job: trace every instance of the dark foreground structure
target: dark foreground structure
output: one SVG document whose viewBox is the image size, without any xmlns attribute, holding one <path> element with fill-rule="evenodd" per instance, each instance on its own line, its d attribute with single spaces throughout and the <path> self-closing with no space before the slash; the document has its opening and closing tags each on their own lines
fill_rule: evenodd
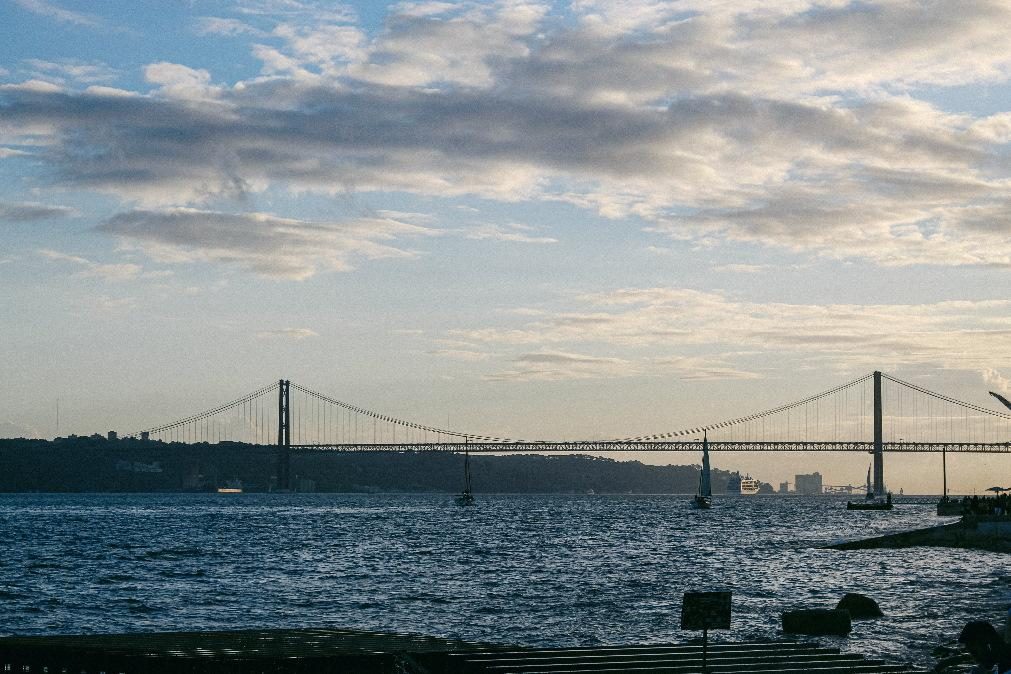
<svg viewBox="0 0 1011 674">
<path fill-rule="evenodd" d="M 994 552 L 1011 553 L 1011 515 L 967 515 L 956 523 L 902 532 L 858 540 L 843 542 L 830 545 L 825 548 L 840 550 L 852 550 L 921 547 L 941 547 L 984 550 Z"/>
<path fill-rule="evenodd" d="M 630 672 L 696 673 L 702 671 L 702 644 L 611 646 L 583 648 L 536 649 L 451 640 L 416 635 L 323 629 L 305 629 L 39 637 L 10 637 L 0 639 L 0 672 L 90 674 L 236 673 L 403 674 L 531 674 L 592 672 L 599 674 Z M 709 644 L 707 658 L 709 672 L 753 674 L 803 672 L 835 673 L 920 672 L 905 665 L 891 665 L 855 654 L 841 654 L 839 649 L 795 642 Z"/>
</svg>

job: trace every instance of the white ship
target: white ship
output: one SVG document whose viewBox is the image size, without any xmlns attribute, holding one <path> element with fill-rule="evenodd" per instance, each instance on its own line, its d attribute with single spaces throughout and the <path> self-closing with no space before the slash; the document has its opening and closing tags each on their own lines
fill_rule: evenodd
<svg viewBox="0 0 1011 674">
<path fill-rule="evenodd" d="M 739 472 L 735 472 L 729 479 L 727 484 L 726 493 L 732 495 L 753 495 L 759 493 L 760 484 L 759 480 L 755 479 L 748 475 L 742 478 Z"/>
</svg>

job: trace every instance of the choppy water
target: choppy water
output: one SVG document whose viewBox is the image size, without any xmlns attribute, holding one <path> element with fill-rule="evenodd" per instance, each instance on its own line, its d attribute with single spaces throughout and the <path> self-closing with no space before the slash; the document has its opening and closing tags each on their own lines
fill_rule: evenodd
<svg viewBox="0 0 1011 674">
<path fill-rule="evenodd" d="M 707 513 L 691 510 L 684 496 L 481 496 L 476 508 L 459 508 L 446 495 L 8 495 L 0 496 L 0 634 L 34 634 L 320 626 L 406 631 L 489 641 L 550 645 L 679 641 L 697 635 L 678 631 L 681 596 L 685 590 L 733 590 L 733 619 L 732 640 L 778 637 L 781 611 L 793 607 L 832 607 L 845 591 L 860 591 L 877 598 L 888 617 L 859 623 L 841 647 L 927 665 L 930 648 L 953 639 L 964 621 L 980 617 L 1000 621 L 1011 596 L 1011 572 L 1006 554 L 936 549 L 837 552 L 818 549 L 831 541 L 940 523 L 929 505 L 901 505 L 891 512 L 847 512 L 842 501 L 825 498 L 727 498 Z"/>
</svg>

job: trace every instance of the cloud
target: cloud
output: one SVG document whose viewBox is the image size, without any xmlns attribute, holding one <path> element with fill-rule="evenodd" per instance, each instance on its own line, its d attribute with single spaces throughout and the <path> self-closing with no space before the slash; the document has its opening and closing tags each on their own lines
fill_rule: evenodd
<svg viewBox="0 0 1011 674">
<path fill-rule="evenodd" d="M 762 375 L 762 361 L 772 356 L 853 372 L 909 366 L 927 366 L 974 372 L 1011 368 L 1011 351 L 1011 300 L 953 301 L 920 304 L 826 305 L 752 302 L 735 299 L 724 293 L 678 288 L 630 288 L 580 297 L 581 310 L 532 317 L 515 325 L 450 330 L 445 337 L 470 345 L 477 352 L 489 347 L 513 359 L 495 379 L 580 377 L 594 371 L 615 376 L 665 372 L 685 379 L 754 378 Z M 600 364 L 592 359 L 580 368 L 579 354 L 589 349 L 606 354 Z M 509 355 L 512 350 L 521 350 L 522 356 Z"/>
<path fill-rule="evenodd" d="M 74 209 L 62 206 L 54 206 L 32 202 L 22 202 L 16 203 L 0 202 L 0 221 L 26 223 L 67 217 L 77 214 Z M 17 152 L 14 154 L 23 154 Z"/>
<path fill-rule="evenodd" d="M 186 100 L 191 99 L 203 99 L 216 97 L 221 90 L 217 87 L 210 86 L 211 75 L 206 69 L 193 69 L 183 65 L 167 62 L 158 62 L 144 66 L 144 76 L 146 81 L 160 86 L 157 93 L 166 97 Z"/>
<path fill-rule="evenodd" d="M 491 87 L 496 81 L 496 64 L 529 55 L 528 38 L 535 33 L 548 10 L 547 4 L 535 2 L 516 2 L 482 3 L 464 1 L 451 6 L 403 4 L 394 7 L 388 22 L 390 28 L 373 42 L 366 60 L 352 65 L 348 72 L 353 78 L 389 86 L 440 86 L 449 84 L 483 88 Z"/>
<path fill-rule="evenodd" d="M 120 297 L 116 298 L 105 295 L 100 295 L 91 301 L 92 306 L 97 310 L 105 313 L 118 314 L 135 310 L 137 307 L 136 299 L 132 297 Z"/>
<path fill-rule="evenodd" d="M 531 230 L 530 226 L 515 224 L 504 226 L 491 224 L 472 226 L 463 230 L 465 238 L 477 240 L 492 240 L 516 243 L 541 244 L 558 243 L 557 238 L 532 236 L 523 232 Z"/>
<path fill-rule="evenodd" d="M 760 265 L 752 264 L 731 263 L 731 264 L 714 265 L 712 268 L 713 272 L 722 273 L 759 274 L 774 268 L 772 265 L 758 264 Z"/>
<path fill-rule="evenodd" d="M 994 387 L 997 391 L 1006 394 L 1011 393 L 1011 379 L 1004 376 L 994 368 L 987 368 L 982 371 L 982 378 L 987 385 Z"/>
<path fill-rule="evenodd" d="M 256 337 L 263 339 L 283 338 L 298 341 L 305 339 L 320 336 L 317 332 L 307 328 L 285 328 L 277 330 L 260 331 L 256 333 Z"/>
<path fill-rule="evenodd" d="M 436 230 L 387 218 L 364 218 L 338 223 L 319 223 L 283 218 L 261 213 L 225 213 L 184 208 L 155 211 L 137 210 L 117 214 L 97 227 L 98 231 L 121 238 L 125 244 L 138 247 L 154 259 L 168 263 L 213 262 L 235 264 L 264 276 L 300 280 L 311 277 L 321 269 L 344 271 L 351 270 L 356 259 L 414 258 L 418 253 L 392 245 L 399 239 L 436 235 Z"/>
<path fill-rule="evenodd" d="M 119 71 L 101 62 L 86 62 L 74 59 L 63 59 L 56 61 L 49 61 L 38 59 L 26 59 L 24 63 L 30 76 L 35 78 L 53 81 L 57 83 L 63 84 L 69 81 L 90 84 L 112 81 L 119 76 Z"/>
<path fill-rule="evenodd" d="M 522 353 L 511 360 L 513 368 L 484 376 L 485 381 L 547 381 L 623 377 L 640 374 L 640 370 L 632 362 L 619 358 L 593 356 L 584 354 L 553 351 Z"/>
<path fill-rule="evenodd" d="M 559 20 L 546 4 L 511 0 L 497 3 L 401 3 L 392 8 L 383 30 L 369 39 L 353 24 L 353 12 L 316 3 L 281 1 L 242 5 L 241 15 L 271 26 L 253 47 L 269 76 L 218 86 L 207 70 L 169 63 L 147 65 L 144 76 L 159 88 L 144 96 L 115 96 L 106 91 L 72 92 L 42 81 L 0 86 L 0 125 L 5 143 L 32 140 L 46 149 L 36 155 L 59 186 L 103 191 L 149 207 L 195 206 L 220 198 L 240 198 L 275 187 L 328 194 L 401 191 L 444 199 L 469 195 L 504 201 L 561 201 L 645 228 L 655 235 L 712 246 L 727 242 L 754 243 L 831 258 L 866 258 L 880 265 L 1011 266 L 1011 176 L 1004 157 L 1010 127 L 1005 113 L 987 117 L 948 113 L 918 98 L 924 87 L 1008 81 L 1011 56 L 1006 48 L 1011 7 L 997 0 L 967 0 L 956 7 L 933 2 L 814 3 L 803 0 L 737 3 L 573 2 L 573 20 Z M 483 228 L 475 235 L 501 240 L 546 239 L 500 228 Z"/>
<path fill-rule="evenodd" d="M 428 351 L 425 353 L 432 355 L 469 362 L 475 362 L 488 360 L 492 354 L 485 352 L 460 349 L 437 349 Z"/>
<path fill-rule="evenodd" d="M 83 278 L 98 278 L 108 281 L 123 281 L 135 279 L 141 276 L 144 269 L 139 265 L 132 263 L 104 264 L 93 262 L 83 257 L 66 254 L 57 251 L 42 249 L 38 253 L 52 261 L 70 263 L 85 268 L 74 275 Z M 155 271 L 154 276 L 160 277 L 165 274 Z"/>
<path fill-rule="evenodd" d="M 67 23 L 90 28 L 98 28 L 104 26 L 104 21 L 95 15 L 67 10 L 45 0 L 14 0 L 15 3 L 24 9 L 42 16 L 51 18 L 61 23 Z"/>
<path fill-rule="evenodd" d="M 230 37 L 245 35 L 262 36 L 266 33 L 237 19 L 232 18 L 212 17 L 199 17 L 195 22 L 194 27 L 194 31 L 197 35 L 204 36 L 210 35 Z"/>
</svg>

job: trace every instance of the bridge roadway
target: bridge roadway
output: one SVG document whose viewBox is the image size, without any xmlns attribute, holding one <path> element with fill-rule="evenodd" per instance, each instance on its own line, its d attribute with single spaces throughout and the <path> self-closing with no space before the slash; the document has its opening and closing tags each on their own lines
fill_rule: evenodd
<svg viewBox="0 0 1011 674">
<path fill-rule="evenodd" d="M 654 441 L 632 440 L 604 441 L 503 441 L 495 442 L 476 440 L 472 442 L 443 442 L 296 444 L 289 445 L 291 453 L 338 452 L 392 452 L 423 451 L 491 453 L 586 452 L 702 452 L 702 440 L 679 441 L 661 440 Z M 874 452 L 874 443 L 867 441 L 843 441 L 821 442 L 793 441 L 708 441 L 708 451 L 777 452 L 819 451 L 824 452 Z M 900 442 L 883 442 L 883 452 L 908 453 L 926 452 L 979 453 L 1011 453 L 1011 442 L 995 443 L 949 442 Z"/>
</svg>

